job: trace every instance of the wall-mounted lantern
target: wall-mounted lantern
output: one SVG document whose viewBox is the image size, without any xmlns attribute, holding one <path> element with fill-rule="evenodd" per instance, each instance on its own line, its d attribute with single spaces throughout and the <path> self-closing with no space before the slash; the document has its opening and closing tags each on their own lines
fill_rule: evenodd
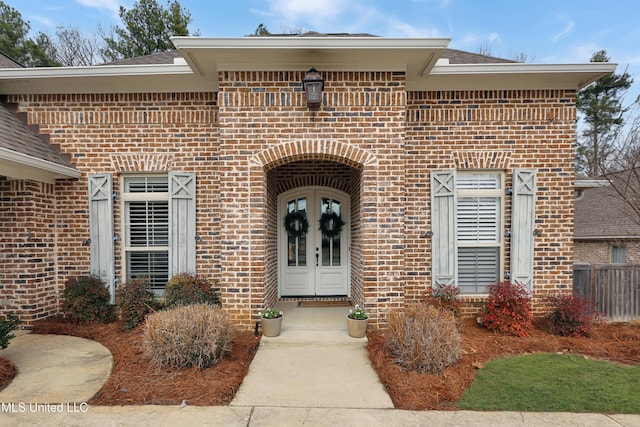
<svg viewBox="0 0 640 427">
<path fill-rule="evenodd" d="M 321 107 L 322 103 L 322 92 L 324 88 L 324 80 L 315 68 L 311 68 L 302 81 L 303 87 L 306 94 L 306 103 L 309 108 L 314 109 Z"/>
</svg>

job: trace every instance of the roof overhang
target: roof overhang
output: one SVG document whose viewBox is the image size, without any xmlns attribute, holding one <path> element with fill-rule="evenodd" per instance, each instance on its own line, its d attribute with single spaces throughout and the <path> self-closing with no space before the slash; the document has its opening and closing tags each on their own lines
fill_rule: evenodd
<svg viewBox="0 0 640 427">
<path fill-rule="evenodd" d="M 40 94 L 63 93 L 116 93 L 169 92 L 213 91 L 212 85 L 193 72 L 190 66 L 184 63 L 178 64 L 110 65 L 79 67 L 53 67 L 0 69 L 0 94 Z"/>
<path fill-rule="evenodd" d="M 78 178 L 82 175 L 80 171 L 71 167 L 58 164 L 0 147 L 0 175 L 15 179 L 27 179 L 50 183 L 54 183 L 56 179 Z"/>
<path fill-rule="evenodd" d="M 173 37 L 172 41 L 187 62 L 161 65 L 110 65 L 83 67 L 0 69 L 0 94 L 60 93 L 93 93 L 218 91 L 218 72 L 225 71 L 306 71 L 313 67 L 321 71 L 397 71 L 406 73 L 406 87 L 408 91 L 427 90 L 547 89 L 579 89 L 614 71 L 617 64 L 609 63 L 560 64 L 491 63 L 487 64 L 449 64 L 445 61 L 437 62 L 451 39 L 440 38 L 324 37 L 277 37 L 212 38 L 188 37 Z"/>
<path fill-rule="evenodd" d="M 451 41 L 446 38 L 423 39 L 407 38 L 356 37 L 265 37 L 219 38 L 175 37 L 171 40 L 194 71 L 206 78 L 216 81 L 218 71 L 276 71 L 289 70 L 306 71 L 313 67 L 319 70 L 342 71 L 402 71 L 414 77 L 427 75 L 435 65 L 439 57 Z"/>
<path fill-rule="evenodd" d="M 608 74 L 615 71 L 617 64 L 613 63 L 592 62 L 581 64 L 537 64 L 515 63 L 461 64 L 437 64 L 428 75 L 416 80 L 407 80 L 407 90 L 474 90 L 507 89 L 580 89 Z"/>
</svg>

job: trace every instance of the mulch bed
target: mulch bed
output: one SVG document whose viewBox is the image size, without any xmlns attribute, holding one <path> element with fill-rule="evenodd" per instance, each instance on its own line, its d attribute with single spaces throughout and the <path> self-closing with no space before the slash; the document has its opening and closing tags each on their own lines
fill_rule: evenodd
<svg viewBox="0 0 640 427">
<path fill-rule="evenodd" d="M 456 365 L 447 368 L 440 374 L 423 374 L 405 371 L 396 364 L 384 349 L 384 336 L 381 331 L 369 335 L 369 356 L 389 394 L 396 408 L 411 410 L 455 410 L 457 401 L 474 380 L 476 370 L 482 368 L 487 361 L 504 356 L 543 352 L 562 353 L 571 353 L 633 365 L 640 364 L 640 324 L 601 324 L 594 327 L 590 338 L 572 338 L 555 336 L 544 331 L 541 324 L 537 325 L 530 336 L 521 338 L 501 335 L 487 330 L 470 319 L 464 322 L 461 345 L 464 355 Z"/>
<path fill-rule="evenodd" d="M 495 334 L 469 320 L 464 323 L 462 335 L 463 356 L 459 363 L 446 369 L 440 375 L 422 374 L 405 371 L 396 365 L 384 350 L 384 334 L 380 331 L 369 334 L 369 355 L 396 408 L 415 410 L 456 410 L 456 402 L 473 380 L 476 372 L 489 360 L 504 356 L 540 352 L 556 352 L 571 353 L 633 365 L 640 364 L 640 324 L 603 324 L 595 326 L 591 338 L 563 338 L 546 333 L 541 327 L 536 327 L 529 337 L 519 338 Z M 231 353 L 215 366 L 208 369 L 161 370 L 149 366 L 142 353 L 142 327 L 126 332 L 119 323 L 92 325 L 75 325 L 54 319 L 37 323 L 33 332 L 64 334 L 92 339 L 105 345 L 114 355 L 114 370 L 106 384 L 90 403 L 98 405 L 179 404 L 185 399 L 190 406 L 227 405 L 236 393 L 258 348 L 259 338 L 249 331 L 240 331 L 235 334 Z M 2 380 L 6 362 L 0 358 L 0 389 Z"/>
<path fill-rule="evenodd" d="M 109 405 L 180 404 L 185 400 L 191 406 L 209 406 L 226 405 L 231 401 L 247 373 L 259 344 L 259 337 L 248 331 L 236 331 L 231 346 L 231 352 L 214 366 L 205 370 L 193 369 L 158 369 L 149 365 L 143 354 L 142 341 L 142 326 L 130 331 L 124 330 L 120 323 L 78 325 L 57 321 L 42 321 L 35 325 L 33 333 L 71 335 L 94 340 L 101 343 L 110 350 L 114 358 L 113 373 L 100 391 L 89 403 L 97 405 Z"/>
</svg>

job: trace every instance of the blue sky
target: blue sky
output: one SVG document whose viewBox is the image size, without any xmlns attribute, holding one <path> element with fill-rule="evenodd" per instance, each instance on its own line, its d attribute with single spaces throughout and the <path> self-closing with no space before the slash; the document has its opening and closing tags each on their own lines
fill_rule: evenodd
<svg viewBox="0 0 640 427">
<path fill-rule="evenodd" d="M 640 2 L 636 0 L 357 0 L 181 0 L 180 4 L 192 13 L 191 29 L 200 31 L 202 37 L 240 37 L 252 33 L 261 22 L 273 33 L 296 30 L 327 32 L 360 32 L 389 37 L 444 37 L 452 39 L 449 47 L 477 53 L 482 46 L 488 47 L 492 55 L 508 58 L 521 54 L 527 55 L 527 62 L 544 63 L 586 63 L 595 51 L 605 49 L 612 61 L 619 64 L 618 73 L 627 68 L 635 79 L 634 92 L 640 92 Z M 106 28 L 120 24 L 117 11 L 120 5 L 130 9 L 135 0 L 4 0 L 5 3 L 18 10 L 31 25 L 33 31 L 55 31 L 56 26 L 74 26 L 85 32 L 94 32 L 99 24 Z M 166 5 L 166 0 L 159 0 L 159 4 Z"/>
</svg>

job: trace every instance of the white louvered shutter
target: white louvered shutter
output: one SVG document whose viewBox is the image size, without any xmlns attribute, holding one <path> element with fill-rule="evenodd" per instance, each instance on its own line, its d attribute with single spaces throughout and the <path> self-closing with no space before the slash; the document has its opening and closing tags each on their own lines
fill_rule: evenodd
<svg viewBox="0 0 640 427">
<path fill-rule="evenodd" d="M 446 170 L 431 172 L 431 217 L 432 245 L 431 249 L 432 255 L 432 286 L 456 284 L 456 254 L 455 250 L 456 232 L 455 216 L 456 208 L 456 193 L 455 188 L 456 174 L 455 170 Z"/>
<path fill-rule="evenodd" d="M 111 174 L 106 173 L 102 174 L 89 174 L 88 179 L 89 206 L 90 248 L 90 268 L 91 274 L 98 276 L 108 287 L 111 297 L 111 303 L 115 303 L 115 278 L 114 255 L 114 229 L 113 206 L 113 183 Z"/>
<path fill-rule="evenodd" d="M 169 277 L 182 273 L 196 274 L 196 191 L 196 177 L 194 173 L 173 172 L 169 174 L 169 208 L 170 224 L 169 259 Z"/>
<path fill-rule="evenodd" d="M 511 254 L 511 280 L 516 283 L 524 284 L 528 289 L 532 291 L 533 283 L 534 249 L 535 211 L 536 187 L 536 171 L 532 169 L 515 169 L 513 173 L 512 217 Z"/>
</svg>

